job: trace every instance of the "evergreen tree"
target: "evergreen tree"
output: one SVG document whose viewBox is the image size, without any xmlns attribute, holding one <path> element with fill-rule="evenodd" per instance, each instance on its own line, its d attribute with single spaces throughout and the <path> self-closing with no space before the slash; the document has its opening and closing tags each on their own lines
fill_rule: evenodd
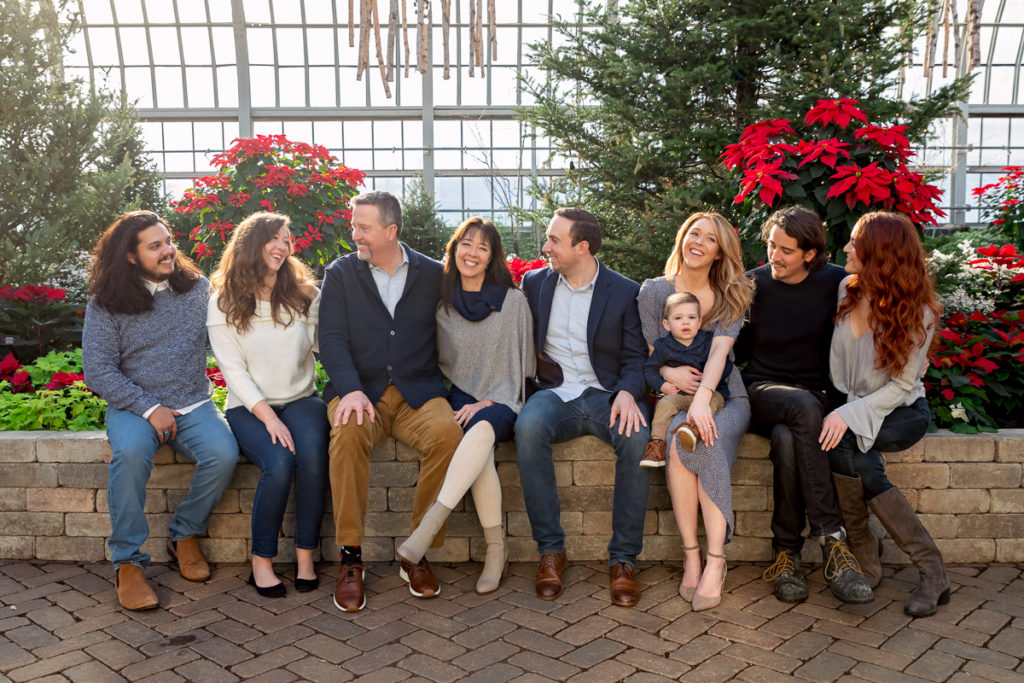
<svg viewBox="0 0 1024 683">
<path fill-rule="evenodd" d="M 91 249 L 102 230 L 124 209 L 140 207 L 161 210 L 164 202 L 159 176 L 144 152 L 133 109 L 121 98 L 89 88 L 83 80 L 66 76 L 62 62 L 70 40 L 80 26 L 75 15 L 68 10 L 69 0 L 6 0 L 0 4 L 0 284 L 32 284 L 46 280 L 77 253 Z"/>
<path fill-rule="evenodd" d="M 732 204 L 738 189 L 717 159 L 725 146 L 735 140 L 746 125 L 764 119 L 791 118 L 813 106 L 818 99 L 845 97 L 857 99 L 875 123 L 907 124 L 912 141 L 924 141 L 930 121 L 950 114 L 969 86 L 969 78 L 936 90 L 928 98 L 906 101 L 895 97 L 895 86 L 913 40 L 927 29 L 928 14 L 918 0 L 639 0 L 610 4 L 592 0 L 574 20 L 555 23 L 564 40 L 534 45 L 535 63 L 547 78 L 525 82 L 537 105 L 524 111 L 525 118 L 551 137 L 556 150 L 573 161 L 567 175 L 541 194 L 549 218 L 552 205 L 559 202 L 582 205 L 598 215 L 605 229 L 604 261 L 636 279 L 660 273 L 679 224 L 694 210 L 715 210 L 742 224 L 743 209 Z"/>
</svg>

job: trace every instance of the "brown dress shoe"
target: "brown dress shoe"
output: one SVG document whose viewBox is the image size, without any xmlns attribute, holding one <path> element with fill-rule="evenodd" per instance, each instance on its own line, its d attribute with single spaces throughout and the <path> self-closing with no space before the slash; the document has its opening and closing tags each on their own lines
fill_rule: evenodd
<svg viewBox="0 0 1024 683">
<path fill-rule="evenodd" d="M 647 444 L 643 458 L 640 463 L 640 467 L 654 468 L 666 466 L 665 459 L 666 442 L 661 439 L 653 439 Z"/>
<path fill-rule="evenodd" d="M 418 564 L 413 564 L 403 559 L 401 560 L 400 577 L 409 584 L 410 593 L 416 597 L 425 599 L 435 597 L 440 594 L 440 586 L 438 581 L 432 573 L 429 562 L 423 557 Z"/>
<path fill-rule="evenodd" d="M 621 562 L 610 566 L 610 590 L 612 604 L 630 607 L 635 605 L 639 597 L 639 590 L 635 575 L 635 568 L 629 563 Z"/>
<path fill-rule="evenodd" d="M 177 562 L 181 575 L 186 579 L 192 581 L 206 581 L 210 576 L 210 569 L 202 554 L 196 536 L 191 536 L 176 542 L 168 538 L 167 548 L 172 560 Z"/>
<path fill-rule="evenodd" d="M 544 600 L 553 600 L 559 596 L 563 589 L 563 583 L 562 574 L 568 563 L 565 551 L 556 553 L 547 553 L 541 556 L 535 580 L 535 588 L 537 596 Z"/>
<path fill-rule="evenodd" d="M 341 564 L 334 596 L 334 605 L 343 612 L 356 612 L 362 610 L 366 604 L 363 582 L 366 573 L 362 564 Z"/>
<path fill-rule="evenodd" d="M 123 563 L 117 568 L 114 581 L 119 603 L 123 608 L 135 611 L 152 609 L 158 607 L 158 599 L 155 593 L 145 580 L 144 571 L 141 567 L 130 563 Z"/>
</svg>

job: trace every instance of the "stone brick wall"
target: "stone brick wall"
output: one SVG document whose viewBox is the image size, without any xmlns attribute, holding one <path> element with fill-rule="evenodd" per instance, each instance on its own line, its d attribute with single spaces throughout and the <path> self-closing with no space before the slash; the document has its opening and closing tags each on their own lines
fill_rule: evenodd
<svg viewBox="0 0 1024 683">
<path fill-rule="evenodd" d="M 947 432 L 928 436 L 911 450 L 887 455 L 889 477 L 901 488 L 935 538 L 948 562 L 1024 562 L 1024 430 L 1007 430 L 994 435 L 958 436 Z M 102 560 L 106 553 L 105 540 L 109 532 L 106 485 L 109 454 L 105 433 L 0 433 L 0 559 Z M 604 560 L 610 533 L 614 465 L 612 449 L 592 436 L 559 445 L 555 451 L 555 465 L 569 555 L 576 560 Z M 373 451 L 364 555 L 369 561 L 393 560 L 396 545 L 407 533 L 419 453 L 389 439 Z M 737 534 L 728 549 L 731 560 L 764 561 L 770 557 L 771 467 L 764 438 L 745 436 L 732 475 Z M 247 561 L 252 501 L 259 470 L 243 460 L 210 522 L 209 537 L 201 541 L 209 559 L 220 562 Z M 165 447 L 158 451 L 145 505 L 152 535 L 143 548 L 157 561 L 167 561 L 165 543 L 172 510 L 184 496 L 194 468 L 187 460 Z M 501 443 L 496 453 L 511 558 L 517 562 L 536 559 L 512 445 Z M 652 474 L 642 560 L 681 560 L 681 548 L 662 469 Z M 483 539 L 469 495 L 451 517 L 446 545 L 428 554 L 433 561 L 452 562 L 483 559 Z M 322 528 L 322 554 L 328 560 L 337 557 L 329 505 Z M 885 561 L 906 562 L 906 557 L 886 538 Z M 278 561 L 294 559 L 291 542 L 282 540 Z M 805 561 L 820 562 L 820 556 L 810 542 L 804 550 Z M 284 525 L 284 536 L 291 537 L 295 523 L 288 513 Z"/>
</svg>

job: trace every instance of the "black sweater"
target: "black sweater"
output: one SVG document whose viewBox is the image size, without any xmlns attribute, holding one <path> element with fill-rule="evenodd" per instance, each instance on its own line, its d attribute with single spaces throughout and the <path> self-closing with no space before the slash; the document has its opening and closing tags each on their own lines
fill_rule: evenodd
<svg viewBox="0 0 1024 683">
<path fill-rule="evenodd" d="M 833 329 L 833 319 L 836 311 L 838 285 L 846 275 L 844 269 L 831 263 L 810 274 L 801 283 L 789 284 L 771 279 L 770 266 L 766 264 L 747 273 L 755 282 L 756 292 L 750 311 L 748 324 L 743 327 L 737 341 L 736 362 L 749 361 L 742 373 L 745 384 L 761 381 L 771 381 L 819 390 L 831 390 L 828 359 Z"/>
</svg>

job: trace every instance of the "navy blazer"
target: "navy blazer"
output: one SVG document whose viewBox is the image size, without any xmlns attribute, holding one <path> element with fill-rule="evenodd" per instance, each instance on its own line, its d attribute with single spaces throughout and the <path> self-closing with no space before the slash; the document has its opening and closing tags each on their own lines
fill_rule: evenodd
<svg viewBox="0 0 1024 683">
<path fill-rule="evenodd" d="M 611 392 L 628 391 L 638 402 L 645 396 L 644 365 L 647 355 L 636 301 L 639 290 L 637 283 L 606 267 L 598 261 L 599 268 L 587 322 L 587 343 L 591 364 L 602 387 Z M 534 322 L 535 345 L 540 363 L 546 362 L 542 356 L 550 317 L 553 297 L 559 274 L 547 268 L 527 272 L 523 277 L 522 288 L 527 296 Z"/>
<path fill-rule="evenodd" d="M 418 408 L 431 398 L 448 395 L 437 361 L 435 313 L 442 275 L 441 264 L 403 245 L 407 251 L 409 262 L 407 279 L 393 319 L 382 300 L 367 263 L 353 253 L 338 258 L 327 268 L 323 282 L 319 315 L 319 357 L 330 381 L 323 392 L 325 401 L 361 389 L 373 404 L 380 399 L 388 383 L 392 381 L 412 408 Z"/>
</svg>

